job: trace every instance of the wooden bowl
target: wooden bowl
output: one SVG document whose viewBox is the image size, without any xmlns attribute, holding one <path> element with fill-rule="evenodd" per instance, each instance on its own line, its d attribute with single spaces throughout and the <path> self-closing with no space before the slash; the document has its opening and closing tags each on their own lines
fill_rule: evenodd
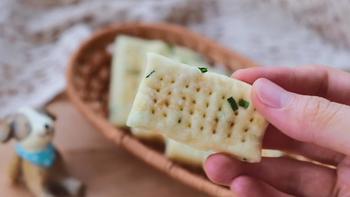
<svg viewBox="0 0 350 197">
<path fill-rule="evenodd" d="M 111 55 L 107 52 L 107 48 L 114 42 L 116 36 L 124 34 L 149 39 L 157 39 L 190 48 L 202 54 L 211 64 L 224 65 L 228 68 L 233 71 L 240 68 L 255 66 L 253 62 L 241 56 L 236 53 L 222 47 L 213 41 L 195 33 L 189 31 L 182 27 L 168 24 L 153 24 L 129 23 L 114 25 L 106 28 L 94 34 L 80 46 L 70 60 L 67 75 L 67 92 L 72 102 L 94 127 L 117 145 L 124 148 L 150 165 L 162 171 L 168 175 L 182 182 L 187 185 L 214 196 L 232 196 L 232 192 L 227 188 L 213 184 L 203 174 L 184 167 L 166 158 L 161 150 L 152 148 L 153 146 L 142 142 L 131 135 L 127 129 L 117 128 L 108 122 L 107 118 L 110 71 L 111 63 Z"/>
</svg>

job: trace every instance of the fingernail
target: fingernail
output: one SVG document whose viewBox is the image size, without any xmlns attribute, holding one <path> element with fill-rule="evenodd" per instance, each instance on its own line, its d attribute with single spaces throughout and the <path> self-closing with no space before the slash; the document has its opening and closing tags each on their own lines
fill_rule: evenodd
<svg viewBox="0 0 350 197">
<path fill-rule="evenodd" d="M 287 103 L 291 100 L 292 94 L 288 92 L 279 86 L 272 82 L 266 79 L 262 78 L 254 82 L 254 84 L 257 96 L 262 103 L 267 106 L 273 108 L 281 108 L 287 105 Z"/>
</svg>

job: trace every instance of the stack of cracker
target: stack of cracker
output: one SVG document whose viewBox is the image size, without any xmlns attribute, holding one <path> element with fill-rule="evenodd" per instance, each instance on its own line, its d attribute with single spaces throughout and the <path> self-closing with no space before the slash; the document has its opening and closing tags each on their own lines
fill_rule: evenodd
<svg viewBox="0 0 350 197">
<path fill-rule="evenodd" d="M 127 36 L 118 36 L 115 41 L 114 46 L 114 50 L 112 66 L 110 91 L 109 106 L 109 121 L 116 126 L 125 127 L 128 116 L 139 85 L 145 74 L 147 52 L 151 52 L 167 56 L 175 61 L 190 64 L 196 66 L 202 66 L 206 64 L 202 56 L 190 49 L 183 47 L 168 44 L 162 41 L 156 40 L 148 40 Z M 206 157 L 210 153 L 207 151 L 201 151 L 194 149 L 190 146 L 180 143 L 170 139 L 166 139 L 165 145 L 166 143 L 165 155 L 171 159 L 194 166 L 201 166 Z M 130 127 L 131 132 L 134 136 L 143 140 L 164 141 L 165 137 L 160 133 L 153 129 L 149 129 L 136 127 Z M 226 73 L 222 69 L 217 72 Z"/>
</svg>

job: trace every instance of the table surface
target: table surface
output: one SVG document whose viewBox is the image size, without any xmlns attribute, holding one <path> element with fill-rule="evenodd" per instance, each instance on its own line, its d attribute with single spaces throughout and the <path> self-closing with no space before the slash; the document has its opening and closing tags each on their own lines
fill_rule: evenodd
<svg viewBox="0 0 350 197">
<path fill-rule="evenodd" d="M 61 95 L 48 105 L 49 110 L 57 115 L 56 132 L 54 143 L 63 155 L 69 169 L 74 176 L 82 180 L 87 187 L 86 196 L 101 196 L 105 197 L 114 196 L 140 196 L 144 197 L 151 196 L 180 196 L 184 197 L 189 196 L 207 196 L 173 179 L 149 166 L 142 161 L 107 140 L 87 122 L 67 99 L 65 95 Z M 0 145 L 0 186 L 1 196 L 21 197 L 26 196 L 31 196 L 29 192 L 22 186 L 10 186 L 5 172 L 14 153 L 13 142 L 4 145 Z"/>
</svg>

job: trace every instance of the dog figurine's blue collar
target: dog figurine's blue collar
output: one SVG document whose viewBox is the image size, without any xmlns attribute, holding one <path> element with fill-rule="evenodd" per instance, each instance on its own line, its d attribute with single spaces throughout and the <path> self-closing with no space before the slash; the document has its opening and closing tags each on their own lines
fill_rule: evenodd
<svg viewBox="0 0 350 197">
<path fill-rule="evenodd" d="M 52 166 L 53 165 L 56 158 L 56 154 L 54 146 L 51 144 L 48 145 L 47 148 L 44 149 L 39 151 L 32 152 L 25 150 L 25 148 L 19 144 L 17 144 L 16 147 L 16 152 L 20 158 L 21 157 L 23 159 L 28 161 L 36 165 L 47 168 Z"/>
</svg>

